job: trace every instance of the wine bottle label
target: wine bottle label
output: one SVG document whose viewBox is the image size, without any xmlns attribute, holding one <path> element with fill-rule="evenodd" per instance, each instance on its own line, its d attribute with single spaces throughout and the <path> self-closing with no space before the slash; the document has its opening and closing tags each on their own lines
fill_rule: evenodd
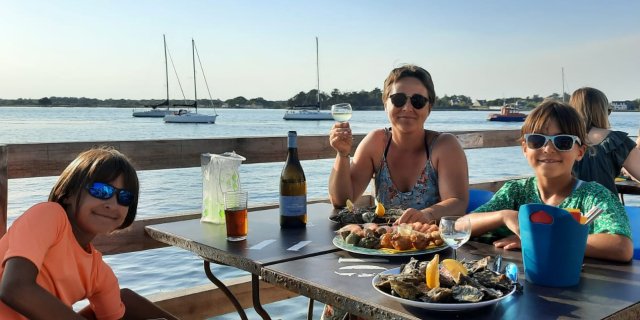
<svg viewBox="0 0 640 320">
<path fill-rule="evenodd" d="M 285 216 L 298 216 L 306 214 L 306 194 L 301 196 L 280 196 L 280 215 Z"/>
</svg>

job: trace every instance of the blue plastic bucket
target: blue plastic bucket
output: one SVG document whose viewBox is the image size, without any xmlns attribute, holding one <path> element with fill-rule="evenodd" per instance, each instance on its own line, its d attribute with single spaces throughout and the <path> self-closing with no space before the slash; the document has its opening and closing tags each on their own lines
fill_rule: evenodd
<svg viewBox="0 0 640 320">
<path fill-rule="evenodd" d="M 535 284 L 553 287 L 564 287 L 576 285 L 580 282 L 580 275 L 585 251 L 588 232 L 588 225 L 579 224 L 566 210 L 543 204 L 528 204 L 520 206 L 519 213 L 519 222 L 523 261 L 526 280 Z M 537 222 L 541 219 L 531 220 L 531 215 L 547 217 L 549 221 Z M 545 212 L 547 216 L 539 212 Z"/>
</svg>

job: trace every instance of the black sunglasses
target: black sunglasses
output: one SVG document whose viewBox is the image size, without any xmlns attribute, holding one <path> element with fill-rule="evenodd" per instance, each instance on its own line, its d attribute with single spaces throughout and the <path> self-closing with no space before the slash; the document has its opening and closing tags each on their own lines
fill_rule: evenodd
<svg viewBox="0 0 640 320">
<path fill-rule="evenodd" d="M 612 112 L 612 108 L 608 108 L 608 114 L 609 116 Z"/>
<path fill-rule="evenodd" d="M 394 107 L 401 108 L 405 105 L 408 99 L 411 101 L 412 106 L 416 109 L 421 109 L 426 106 L 428 102 L 428 98 L 424 96 L 419 94 L 415 94 L 410 96 L 404 93 L 396 93 L 389 96 Z"/>
<path fill-rule="evenodd" d="M 120 189 L 116 188 L 109 184 L 101 182 L 93 182 L 92 184 L 88 184 L 86 188 L 89 194 L 95 198 L 103 200 L 107 200 L 116 195 L 117 203 L 123 206 L 129 206 L 133 203 L 134 196 L 132 192 L 124 189 Z"/>
<path fill-rule="evenodd" d="M 524 137 L 527 147 L 534 150 L 542 148 L 549 141 L 551 141 L 556 149 L 563 152 L 570 151 L 573 147 L 575 143 L 581 144 L 581 140 L 577 136 L 564 134 L 551 136 L 540 134 L 525 134 Z"/>
</svg>

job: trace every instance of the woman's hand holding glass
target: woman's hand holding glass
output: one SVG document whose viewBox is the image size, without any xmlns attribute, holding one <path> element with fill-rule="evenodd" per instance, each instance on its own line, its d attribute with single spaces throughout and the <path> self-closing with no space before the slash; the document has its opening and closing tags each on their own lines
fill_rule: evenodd
<svg viewBox="0 0 640 320">
<path fill-rule="evenodd" d="M 340 155 L 344 156 L 348 156 L 352 149 L 353 142 L 353 138 L 351 130 L 348 122 L 336 122 L 333 126 L 330 132 L 330 144 Z"/>
<path fill-rule="evenodd" d="M 471 223 L 469 217 L 465 216 L 445 216 L 440 219 L 439 229 L 441 237 L 447 245 L 454 249 L 454 259 L 457 260 L 457 249 L 469 240 L 471 233 Z"/>
</svg>

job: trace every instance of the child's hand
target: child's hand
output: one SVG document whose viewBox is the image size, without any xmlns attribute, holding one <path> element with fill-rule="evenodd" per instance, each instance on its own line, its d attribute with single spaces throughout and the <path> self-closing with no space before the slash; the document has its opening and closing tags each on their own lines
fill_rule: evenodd
<svg viewBox="0 0 640 320">
<path fill-rule="evenodd" d="M 502 248 L 506 250 L 512 250 L 521 248 L 521 241 L 518 235 L 512 235 L 502 239 L 494 241 L 493 243 L 495 247 L 500 248 Z"/>
<path fill-rule="evenodd" d="M 500 212 L 502 216 L 502 218 L 504 225 L 512 231 L 517 236 L 519 236 L 519 230 L 518 211 L 512 210 L 501 210 Z"/>
</svg>

